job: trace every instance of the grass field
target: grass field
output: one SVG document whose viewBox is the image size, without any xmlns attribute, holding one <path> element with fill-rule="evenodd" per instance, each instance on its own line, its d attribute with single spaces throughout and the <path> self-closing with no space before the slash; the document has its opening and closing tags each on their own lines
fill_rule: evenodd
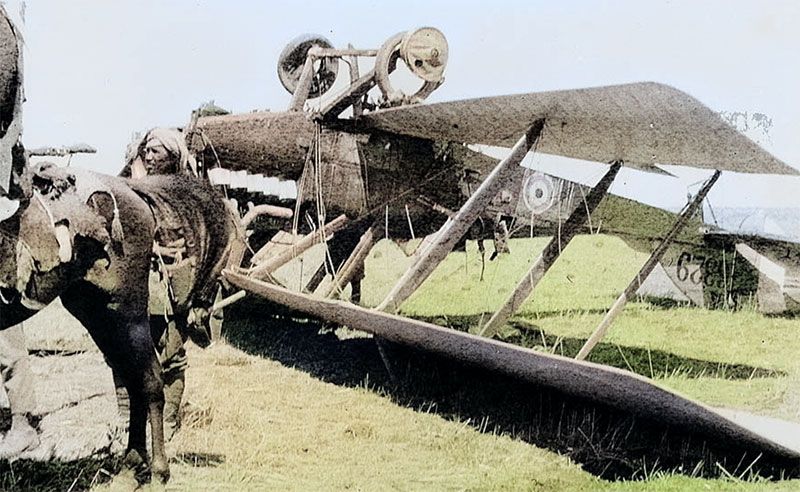
<svg viewBox="0 0 800 492">
<path fill-rule="evenodd" d="M 751 309 L 733 311 L 700 309 L 689 306 L 662 307 L 646 302 L 630 302 L 615 323 L 601 346 L 590 355 L 589 360 L 632 370 L 712 405 L 735 406 L 795 420 L 800 420 L 800 407 L 791 392 L 800 373 L 800 342 L 798 321 L 791 317 L 767 317 Z M 615 299 L 646 260 L 646 256 L 631 250 L 616 237 L 598 235 L 576 237 L 500 338 L 573 357 Z M 403 307 L 403 312 L 410 316 L 432 318 L 440 324 L 468 324 L 475 327 L 498 308 L 547 239 L 511 240 L 512 253 L 486 265 L 480 282 L 481 262 L 479 254 L 471 243 L 466 253 L 452 253 L 447 260 Z M 377 304 L 398 273 L 382 267 L 386 264 L 399 266 L 409 262 L 397 248 L 385 243 L 371 258 L 366 303 Z"/>
<path fill-rule="evenodd" d="M 531 445 L 491 421 L 410 389 L 392 390 L 370 338 L 345 330 L 330 329 L 299 319 L 289 325 L 269 317 L 261 305 L 248 320 L 228 327 L 229 344 L 218 344 L 206 350 L 192 349 L 187 394 L 192 404 L 182 430 L 168 448 L 174 457 L 170 489 L 183 490 L 787 490 L 800 489 L 800 481 L 768 481 L 747 475 L 705 479 L 663 470 L 655 462 L 638 470 L 633 481 L 605 481 L 588 472 L 562 454 Z M 704 402 L 800 422 L 800 364 L 796 356 L 800 348 L 796 319 L 763 316 L 753 311 L 710 311 L 688 307 L 666 309 L 644 302 L 632 302 L 590 359 L 632 370 Z M 600 235 L 577 237 L 501 337 L 506 340 L 565 355 L 573 355 L 645 259 L 616 238 Z M 511 253 L 485 265 L 481 281 L 481 260 L 472 242 L 465 253 L 453 253 L 403 308 L 404 313 L 467 329 L 475 326 L 502 301 L 546 240 L 512 240 Z M 375 305 L 410 261 L 396 246 L 382 241 L 368 259 L 364 302 Z M 102 489 L 125 489 L 131 481 L 122 476 Z"/>
</svg>

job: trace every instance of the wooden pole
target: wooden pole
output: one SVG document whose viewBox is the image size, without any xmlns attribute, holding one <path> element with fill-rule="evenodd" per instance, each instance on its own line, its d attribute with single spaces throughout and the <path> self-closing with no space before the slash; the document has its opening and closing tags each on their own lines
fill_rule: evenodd
<svg viewBox="0 0 800 492">
<path fill-rule="evenodd" d="M 223 299 L 216 302 L 212 307 L 210 311 L 213 315 L 214 312 L 224 308 L 237 302 L 245 297 L 247 293 L 243 290 L 239 290 L 233 294 Z"/>
<path fill-rule="evenodd" d="M 325 298 L 337 296 L 347 284 L 363 266 L 366 258 L 370 251 L 375 239 L 374 228 L 370 227 L 362 236 L 350 255 L 339 271 L 334 277 L 330 285 L 324 294 Z"/>
<path fill-rule="evenodd" d="M 451 220 L 447 221 L 438 232 L 433 243 L 405 273 L 377 309 L 386 312 L 396 312 L 402 303 L 422 284 L 453 248 L 456 242 L 463 236 L 507 180 L 513 168 L 519 164 L 538 139 L 544 126 L 544 118 L 534 122 L 514 146 L 510 154 L 499 163 Z"/>
<path fill-rule="evenodd" d="M 351 87 L 356 83 L 360 76 L 358 63 L 358 59 L 356 55 L 352 55 L 348 57 L 349 65 L 349 70 L 351 83 Z M 362 104 L 360 98 L 356 98 L 352 105 L 353 109 L 353 117 L 357 118 L 363 114 L 363 109 Z M 348 43 L 348 49 L 353 49 L 352 45 Z"/>
<path fill-rule="evenodd" d="M 672 228 L 626 288 L 616 300 L 603 319 L 576 356 L 577 360 L 584 360 L 595 346 L 604 336 L 615 319 L 622 311 L 628 300 L 633 297 L 643 281 L 649 276 L 679 232 L 685 227 L 689 220 L 693 216 L 712 187 L 719 178 L 721 171 L 717 170 L 701 189 L 691 202 L 687 204 L 679 216 Z"/>
<path fill-rule="evenodd" d="M 527 273 L 521 280 L 503 305 L 494 314 L 479 333 L 484 336 L 492 337 L 522 305 L 559 256 L 565 247 L 578 232 L 587 219 L 604 197 L 621 167 L 621 162 L 616 160 L 586 198 L 584 207 L 578 206 L 571 214 L 560 231 L 551 239 Z"/>
<path fill-rule="evenodd" d="M 292 246 L 285 249 L 259 265 L 248 270 L 247 273 L 258 278 L 273 272 L 296 257 L 320 242 L 330 235 L 343 228 L 348 223 L 348 218 L 343 214 L 321 227 L 316 231 L 305 236 Z"/>
<path fill-rule="evenodd" d="M 351 105 L 355 106 L 361 106 L 359 99 L 375 86 L 375 72 L 373 68 L 364 75 L 353 81 L 348 89 L 338 95 L 327 103 L 320 113 L 324 119 L 334 119 Z"/>
<path fill-rule="evenodd" d="M 290 104 L 289 111 L 298 112 L 303 110 L 305 102 L 307 101 L 313 77 L 313 68 L 315 57 L 310 53 L 306 55 L 306 59 L 299 79 Z"/>
</svg>

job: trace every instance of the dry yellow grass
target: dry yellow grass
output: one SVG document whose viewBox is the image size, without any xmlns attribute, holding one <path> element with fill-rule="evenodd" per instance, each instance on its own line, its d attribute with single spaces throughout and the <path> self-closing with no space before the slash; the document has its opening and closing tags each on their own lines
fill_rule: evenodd
<svg viewBox="0 0 800 492">
<path fill-rule="evenodd" d="M 207 350 L 192 350 L 187 392 L 191 403 L 187 424 L 168 447 L 172 455 L 177 456 L 169 488 L 179 490 L 514 490 L 537 488 L 548 490 L 581 489 L 590 490 L 600 485 L 599 481 L 565 458 L 509 438 L 480 432 L 468 423 L 449 421 L 434 414 L 402 407 L 364 387 L 344 387 L 320 381 L 301 371 L 286 367 L 276 362 L 248 355 L 225 344 L 218 344 Z M 191 423 L 193 412 L 211 414 Z"/>
</svg>

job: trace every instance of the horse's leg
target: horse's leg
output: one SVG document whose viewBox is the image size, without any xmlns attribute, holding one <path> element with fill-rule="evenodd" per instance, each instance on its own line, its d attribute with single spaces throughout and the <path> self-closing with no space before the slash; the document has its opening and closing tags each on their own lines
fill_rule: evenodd
<svg viewBox="0 0 800 492">
<path fill-rule="evenodd" d="M 62 295 L 62 302 L 65 308 L 84 325 L 106 358 L 113 371 L 122 381 L 128 392 L 130 404 L 129 436 L 125 463 L 138 468 L 147 461 L 146 439 L 146 426 L 148 413 L 150 417 L 153 455 L 152 471 L 161 481 L 166 481 L 169 476 L 163 438 L 163 385 L 160 366 L 152 339 L 149 322 L 146 312 L 135 315 L 126 306 L 124 297 L 115 299 L 117 305 L 116 309 L 107 308 L 110 302 L 108 295 L 90 284 L 82 284 L 70 289 Z"/>
<path fill-rule="evenodd" d="M 129 399 L 129 412 L 128 443 L 124 459 L 125 466 L 136 471 L 137 479 L 141 482 L 145 480 L 148 467 L 146 444 L 147 407 L 144 401 L 143 386 L 138 382 L 139 377 L 133 374 L 129 374 L 123 379 L 127 390 Z"/>
<path fill-rule="evenodd" d="M 162 483 L 169 479 L 169 470 L 164 445 L 163 414 L 164 401 L 161 366 L 155 352 L 151 337 L 149 323 L 145 317 L 143 321 L 128 324 L 128 331 L 131 335 L 129 348 L 130 356 L 118 359 L 115 365 L 121 375 L 129 396 L 130 413 L 128 450 L 126 460 L 131 467 L 141 466 L 140 459 L 147 463 L 146 434 L 146 426 L 149 416 L 152 442 L 152 472 Z"/>
</svg>

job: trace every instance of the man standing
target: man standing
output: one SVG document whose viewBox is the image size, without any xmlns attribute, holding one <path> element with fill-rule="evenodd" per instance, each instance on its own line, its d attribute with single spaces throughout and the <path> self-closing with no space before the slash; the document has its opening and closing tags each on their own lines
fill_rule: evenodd
<svg viewBox="0 0 800 492">
<path fill-rule="evenodd" d="M 36 447 L 39 443 L 39 437 L 31 422 L 36 403 L 35 399 L 33 375 L 30 369 L 25 337 L 21 323 L 4 330 L 0 330 L 0 376 L 11 410 L 11 428 L 0 441 L 0 460 L 12 458 L 25 451 Z M 0 258 L 8 258 L 15 254 L 16 238 L 11 234 L 3 233 L 4 226 L 13 229 L 11 223 L 20 203 L 0 195 Z M 0 270 L 0 303 L 8 306 L 17 295 L 10 284 L 16 273 L 8 269 L 16 266 L 14 262 L 4 262 Z"/>
<path fill-rule="evenodd" d="M 151 324 L 162 364 L 165 400 L 164 413 L 164 430 L 166 439 L 170 439 L 180 425 L 180 409 L 185 386 L 185 372 L 188 365 L 185 344 L 189 338 L 203 348 L 210 343 L 209 316 L 206 310 L 194 308 L 189 314 L 189 319 L 179 319 L 174 310 L 179 298 L 183 300 L 181 280 L 186 277 L 191 262 L 182 261 L 183 249 L 180 245 L 181 238 L 177 236 L 175 244 L 160 244 L 156 246 L 156 268 L 151 272 L 150 291 L 150 306 Z M 147 132 L 128 158 L 128 162 L 120 174 L 135 179 L 150 175 L 186 173 L 198 177 L 198 167 L 186 144 L 183 134 L 178 130 L 167 128 L 156 128 Z M 175 236 L 174 231 L 163 231 L 162 236 Z"/>
<path fill-rule="evenodd" d="M 15 302 L 17 293 L 13 290 L 16 273 L 16 262 L 7 260 L 16 256 L 19 200 L 22 194 L 15 174 L 24 166 L 26 157 L 20 139 L 22 128 L 21 110 L 23 101 L 21 52 L 17 29 L 11 21 L 4 7 L 0 4 L 0 316 L 9 316 Z M 0 441 L 0 459 L 10 459 L 27 450 L 35 448 L 39 443 L 39 437 L 31 422 L 35 406 L 33 375 L 30 369 L 25 337 L 20 323 L 0 331 L 0 377 L 8 399 L 12 417 L 11 428 Z M 15 315 L 4 321 L 9 322 L 19 318 Z"/>
</svg>

